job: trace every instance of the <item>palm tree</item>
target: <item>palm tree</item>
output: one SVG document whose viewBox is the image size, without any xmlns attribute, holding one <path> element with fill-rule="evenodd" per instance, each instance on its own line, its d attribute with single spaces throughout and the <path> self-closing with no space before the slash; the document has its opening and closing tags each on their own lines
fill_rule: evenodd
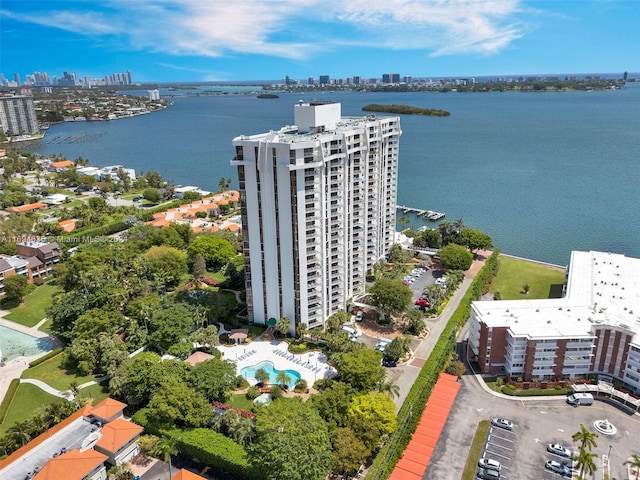
<svg viewBox="0 0 640 480">
<path fill-rule="evenodd" d="M 401 226 L 408 227 L 410 224 L 411 226 L 411 221 L 405 216 L 401 216 L 398 218 L 398 222 Z"/>
<path fill-rule="evenodd" d="M 297 329 L 297 333 L 300 339 L 302 339 L 309 331 L 308 326 L 305 322 L 298 324 Z"/>
<path fill-rule="evenodd" d="M 284 370 L 280 370 L 276 376 L 276 382 L 284 388 L 287 388 L 289 383 L 291 382 L 291 376 Z"/>
<path fill-rule="evenodd" d="M 234 430 L 231 434 L 232 438 L 237 442 L 244 445 L 251 444 L 255 437 L 255 429 L 252 421 L 241 417 Z"/>
<path fill-rule="evenodd" d="M 581 446 L 578 450 L 578 454 L 575 458 L 576 462 L 580 469 L 579 479 L 584 479 L 584 472 L 591 476 L 596 471 L 597 467 L 593 459 L 597 457 L 597 454 L 590 453 L 587 449 Z"/>
<path fill-rule="evenodd" d="M 162 456 L 164 462 L 169 464 L 169 478 L 173 478 L 172 469 L 171 456 L 179 454 L 176 445 L 176 439 L 172 437 L 159 439 L 157 446 L 157 454 Z"/>
<path fill-rule="evenodd" d="M 289 328 L 290 323 L 291 323 L 289 319 L 285 317 L 283 317 L 278 320 L 277 326 L 277 330 L 282 334 L 286 336 Z"/>
<path fill-rule="evenodd" d="M 589 451 L 598 446 L 595 440 L 598 436 L 597 434 L 588 430 L 584 425 L 585 424 L 580 424 L 580 431 L 573 434 L 571 440 L 580 442 L 580 448 L 586 449 Z"/>
<path fill-rule="evenodd" d="M 635 480 L 638 480 L 640 477 L 640 455 L 636 454 L 632 454 L 626 462 L 624 462 L 624 465 L 630 465 L 633 470 L 635 473 Z"/>
<path fill-rule="evenodd" d="M 263 368 L 259 368 L 254 374 L 254 378 L 258 383 L 263 385 L 269 382 L 270 378 L 268 373 Z"/>
<path fill-rule="evenodd" d="M 384 382 L 379 386 L 378 391 L 381 393 L 387 393 L 392 399 L 400 396 L 400 387 L 392 382 Z"/>
</svg>

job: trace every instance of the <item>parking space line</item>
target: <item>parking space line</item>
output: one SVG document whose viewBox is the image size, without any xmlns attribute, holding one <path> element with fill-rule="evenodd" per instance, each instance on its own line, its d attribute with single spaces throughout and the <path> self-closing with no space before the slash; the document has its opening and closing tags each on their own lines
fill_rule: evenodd
<svg viewBox="0 0 640 480">
<path fill-rule="evenodd" d="M 513 449 L 508 447 L 493 443 L 489 442 L 488 441 L 487 446 L 485 446 L 486 449 L 488 445 L 493 445 L 497 447 L 499 447 L 505 450 L 512 451 L 513 451 Z"/>
<path fill-rule="evenodd" d="M 505 455 L 500 453 L 489 450 L 488 447 L 485 450 L 485 454 L 488 453 L 493 456 L 498 456 L 506 459 L 510 459 L 511 458 L 509 455 Z"/>
<path fill-rule="evenodd" d="M 510 439 L 505 437 L 503 437 L 499 435 L 490 434 L 488 437 L 489 440 L 492 436 L 492 435 L 496 438 L 503 440 L 507 442 L 514 443 L 515 440 Z"/>
</svg>

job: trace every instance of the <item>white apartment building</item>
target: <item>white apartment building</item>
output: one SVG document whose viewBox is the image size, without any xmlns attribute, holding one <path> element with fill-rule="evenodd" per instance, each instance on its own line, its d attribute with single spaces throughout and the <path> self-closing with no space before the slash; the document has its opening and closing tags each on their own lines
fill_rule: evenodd
<svg viewBox="0 0 640 480">
<path fill-rule="evenodd" d="M 33 97 L 29 95 L 16 95 L 10 94 L 8 95 L 0 95 L 0 130 L 8 136 L 29 135 L 36 134 L 40 131 L 37 119 Z"/>
<path fill-rule="evenodd" d="M 547 381 L 580 379 L 591 373 L 597 374 L 601 380 L 620 380 L 626 388 L 640 395 L 640 260 L 613 253 L 573 251 L 567 274 L 565 297 L 558 299 L 536 300 L 484 301 L 473 302 L 470 323 L 469 348 L 471 357 L 478 362 L 483 373 L 504 374 L 513 379 L 521 378 L 525 381 Z"/>
<path fill-rule="evenodd" d="M 295 107 L 295 125 L 266 133 L 237 137 L 233 140 L 235 156 L 231 163 L 238 168 L 249 321 L 262 324 L 285 317 L 291 320 L 290 332 L 294 334 L 296 325 L 304 322 L 311 328 L 323 325 L 327 318 L 347 305 L 347 301 L 355 295 L 364 293 L 366 272 L 386 253 L 393 242 L 395 229 L 400 128 L 399 117 L 342 117 L 340 103 L 300 102 Z"/>
</svg>

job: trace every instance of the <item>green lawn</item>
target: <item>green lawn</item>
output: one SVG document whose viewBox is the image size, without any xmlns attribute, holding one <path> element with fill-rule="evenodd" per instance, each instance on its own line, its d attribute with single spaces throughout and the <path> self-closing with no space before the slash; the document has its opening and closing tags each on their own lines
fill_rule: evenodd
<svg viewBox="0 0 640 480">
<path fill-rule="evenodd" d="M 66 401 L 65 399 L 53 396 L 45 392 L 36 386 L 29 384 L 21 384 L 18 388 L 7 414 L 4 422 L 0 426 L 0 435 L 2 435 L 12 426 L 17 422 L 24 421 L 31 417 L 36 409 L 41 406 L 52 403 L 60 403 Z"/>
<path fill-rule="evenodd" d="M 498 291 L 502 300 L 525 299 L 544 299 L 549 298 L 551 285 L 560 285 L 564 282 L 565 270 L 557 267 L 552 267 L 533 262 L 503 256 L 499 256 L 499 262 L 500 266 L 497 274 L 492 282 L 490 292 L 495 295 Z M 529 286 L 529 292 L 526 294 L 522 293 L 524 284 Z"/>
<path fill-rule="evenodd" d="M 9 314 L 5 316 L 6 319 L 28 327 L 33 327 L 46 316 L 44 309 L 51 305 L 53 294 L 59 289 L 55 285 L 49 284 L 45 284 L 36 288 L 35 290 L 25 297 L 24 302 L 20 305 L 11 309 Z"/>
<path fill-rule="evenodd" d="M 245 393 L 232 395 L 228 403 L 229 404 L 234 407 L 246 410 L 251 411 L 254 405 L 252 400 L 247 399 Z"/>
<path fill-rule="evenodd" d="M 472 480 L 476 478 L 477 464 L 482 454 L 490 425 L 490 420 L 484 420 L 479 423 L 475 434 L 472 443 L 462 475 L 461 480 Z"/>
<path fill-rule="evenodd" d="M 34 367 L 28 369 L 23 372 L 21 378 L 32 378 L 40 380 L 46 383 L 52 387 L 59 390 L 67 390 L 72 382 L 75 382 L 79 385 L 96 379 L 95 375 L 79 376 L 68 372 L 61 366 L 62 358 L 62 353 L 53 358 Z"/>
<path fill-rule="evenodd" d="M 108 387 L 108 380 L 100 384 L 96 384 L 80 390 L 78 396 L 79 399 L 88 398 L 94 399 L 91 404 L 95 405 L 109 396 Z"/>
</svg>

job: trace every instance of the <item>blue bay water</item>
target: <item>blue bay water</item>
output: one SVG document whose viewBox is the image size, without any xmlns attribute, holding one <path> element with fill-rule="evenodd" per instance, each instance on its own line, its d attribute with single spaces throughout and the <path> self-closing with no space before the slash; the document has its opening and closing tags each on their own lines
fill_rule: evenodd
<svg viewBox="0 0 640 480">
<path fill-rule="evenodd" d="M 462 218 L 467 225 L 486 231 L 505 253 L 563 265 L 568 263 L 571 250 L 603 250 L 640 258 L 640 84 L 630 84 L 620 91 L 544 93 L 366 93 L 340 92 L 320 94 L 280 93 L 278 99 L 258 99 L 253 95 L 231 95 L 171 98 L 173 105 L 161 112 L 110 122 L 81 122 L 52 125 L 43 141 L 29 149 L 46 155 L 62 153 L 72 160 L 81 156 L 96 165 L 124 164 L 139 171 L 156 170 L 172 183 L 196 185 L 215 191 L 220 177 L 231 177 L 236 185 L 236 171 L 228 164 L 234 153 L 231 140 L 238 135 L 260 133 L 293 123 L 293 105 L 299 100 L 331 100 L 341 102 L 343 115 L 363 115 L 361 108 L 368 103 L 401 104 L 451 111 L 451 117 L 401 116 L 401 129 L 398 204 L 446 212 L 448 221 Z M 413 216 L 415 228 L 424 223 Z"/>
</svg>

